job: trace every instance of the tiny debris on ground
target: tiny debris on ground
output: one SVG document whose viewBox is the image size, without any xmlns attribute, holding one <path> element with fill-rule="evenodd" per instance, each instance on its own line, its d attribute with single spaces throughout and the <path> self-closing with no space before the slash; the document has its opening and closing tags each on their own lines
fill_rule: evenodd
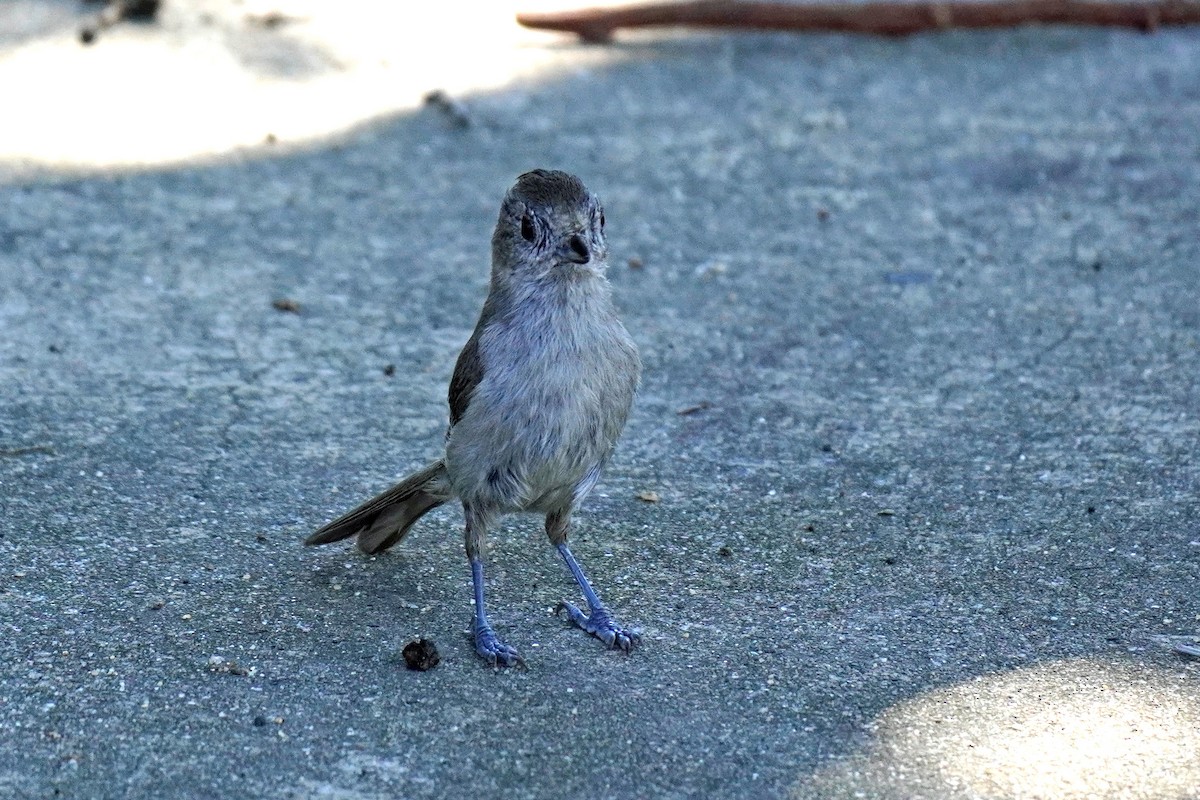
<svg viewBox="0 0 1200 800">
<path fill-rule="evenodd" d="M 1193 644 L 1182 642 L 1176 644 L 1174 649 L 1179 654 L 1193 657 L 1200 658 L 1200 639 L 1197 639 L 1197 643 Z"/>
<path fill-rule="evenodd" d="M 41 454 L 54 455 L 54 449 L 47 445 L 34 445 L 32 446 L 20 447 L 4 449 L 0 449 L 0 457 L 15 457 L 33 454 Z"/>
<path fill-rule="evenodd" d="M 467 128 L 471 126 L 472 120 L 470 113 L 465 105 L 460 101 L 455 99 L 442 89 L 436 89 L 427 93 L 423 99 L 425 105 L 438 111 L 446 121 L 455 127 L 462 128 Z"/>
<path fill-rule="evenodd" d="M 222 656 L 218 655 L 214 655 L 209 658 L 207 665 L 209 671 L 215 674 L 228 674 L 243 677 L 250 676 L 254 670 L 243 667 L 234 660 L 226 659 Z"/>
<path fill-rule="evenodd" d="M 275 10 L 260 14 L 249 14 L 245 15 L 245 22 L 251 26 L 267 29 L 275 29 L 291 23 L 302 21 L 303 18 L 286 14 L 279 11 Z"/>
<path fill-rule="evenodd" d="M 694 414 L 712 407 L 712 403 L 705 400 L 692 405 L 687 406 L 677 409 L 676 414 L 682 416 L 686 416 Z"/>
<path fill-rule="evenodd" d="M 437 666 L 440 662 L 440 657 L 435 644 L 432 640 L 422 638 L 409 642 L 403 649 L 402 654 L 409 669 L 417 671 L 427 671 Z"/>
<path fill-rule="evenodd" d="M 160 9 L 162 0 L 107 0 L 105 6 L 93 21 L 80 29 L 79 38 L 81 43 L 87 45 L 93 44 L 100 32 L 123 20 L 152 21 Z M 88 3 L 95 3 L 99 0 L 84 0 Z"/>
</svg>

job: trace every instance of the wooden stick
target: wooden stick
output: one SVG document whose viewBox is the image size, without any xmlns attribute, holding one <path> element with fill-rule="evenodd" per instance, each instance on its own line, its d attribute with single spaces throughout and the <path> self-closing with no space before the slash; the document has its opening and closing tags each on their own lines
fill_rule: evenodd
<svg viewBox="0 0 1200 800">
<path fill-rule="evenodd" d="M 517 21 L 526 27 L 571 32 L 590 42 L 608 41 L 616 28 L 682 26 L 799 31 L 831 31 L 894 36 L 904 36 L 926 31 L 954 28 L 987 28 L 1010 27 L 1029 23 L 1124 27 L 1153 32 L 1160 26 L 1200 23 L 1200 3 L 1195 0 L 1164 0 L 1160 2 L 1097 2 L 1093 0 L 990 0 L 983 2 L 893 2 L 797 4 L 748 0 L 692 0 L 685 2 L 648 3 L 622 7 L 535 14 L 518 14 Z"/>
<path fill-rule="evenodd" d="M 79 33 L 80 42 L 86 45 L 94 43 L 99 33 L 111 27 L 122 20 L 152 20 L 160 9 L 161 0 L 107 0 L 106 5 L 91 24 L 84 26 Z M 90 3 L 95 0 L 85 0 Z"/>
</svg>

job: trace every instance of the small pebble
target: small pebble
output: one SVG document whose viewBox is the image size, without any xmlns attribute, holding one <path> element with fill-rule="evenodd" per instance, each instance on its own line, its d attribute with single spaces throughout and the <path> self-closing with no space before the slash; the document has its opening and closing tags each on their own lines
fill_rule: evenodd
<svg viewBox="0 0 1200 800">
<path fill-rule="evenodd" d="M 424 96 L 423 100 L 426 105 L 439 111 L 448 122 L 455 127 L 462 128 L 469 128 L 472 123 L 471 115 L 465 105 L 451 96 L 445 90 L 436 89 L 429 92 Z"/>
<path fill-rule="evenodd" d="M 417 671 L 427 671 L 437 666 L 440 662 L 440 657 L 435 644 L 432 640 L 421 638 L 409 642 L 403 649 L 402 654 L 409 669 Z"/>
</svg>

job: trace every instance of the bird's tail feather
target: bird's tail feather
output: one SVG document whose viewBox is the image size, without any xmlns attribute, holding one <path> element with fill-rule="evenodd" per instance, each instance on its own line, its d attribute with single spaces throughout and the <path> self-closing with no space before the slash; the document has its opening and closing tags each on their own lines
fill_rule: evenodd
<svg viewBox="0 0 1200 800">
<path fill-rule="evenodd" d="M 358 548 L 368 554 L 379 553 L 398 543 L 421 516 L 451 499 L 452 495 L 443 460 L 439 460 L 407 477 L 395 486 L 322 527 L 305 540 L 305 545 L 317 545 L 331 543 L 356 535 Z"/>
</svg>

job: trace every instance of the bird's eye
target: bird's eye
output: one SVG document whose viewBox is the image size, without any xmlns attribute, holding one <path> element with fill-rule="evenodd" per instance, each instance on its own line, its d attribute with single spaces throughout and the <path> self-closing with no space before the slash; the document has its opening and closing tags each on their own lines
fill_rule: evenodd
<svg viewBox="0 0 1200 800">
<path fill-rule="evenodd" d="M 521 221 L 521 234 L 524 239 L 531 242 L 535 240 L 536 236 L 536 229 L 532 217 L 528 214 L 523 214 Z"/>
</svg>

